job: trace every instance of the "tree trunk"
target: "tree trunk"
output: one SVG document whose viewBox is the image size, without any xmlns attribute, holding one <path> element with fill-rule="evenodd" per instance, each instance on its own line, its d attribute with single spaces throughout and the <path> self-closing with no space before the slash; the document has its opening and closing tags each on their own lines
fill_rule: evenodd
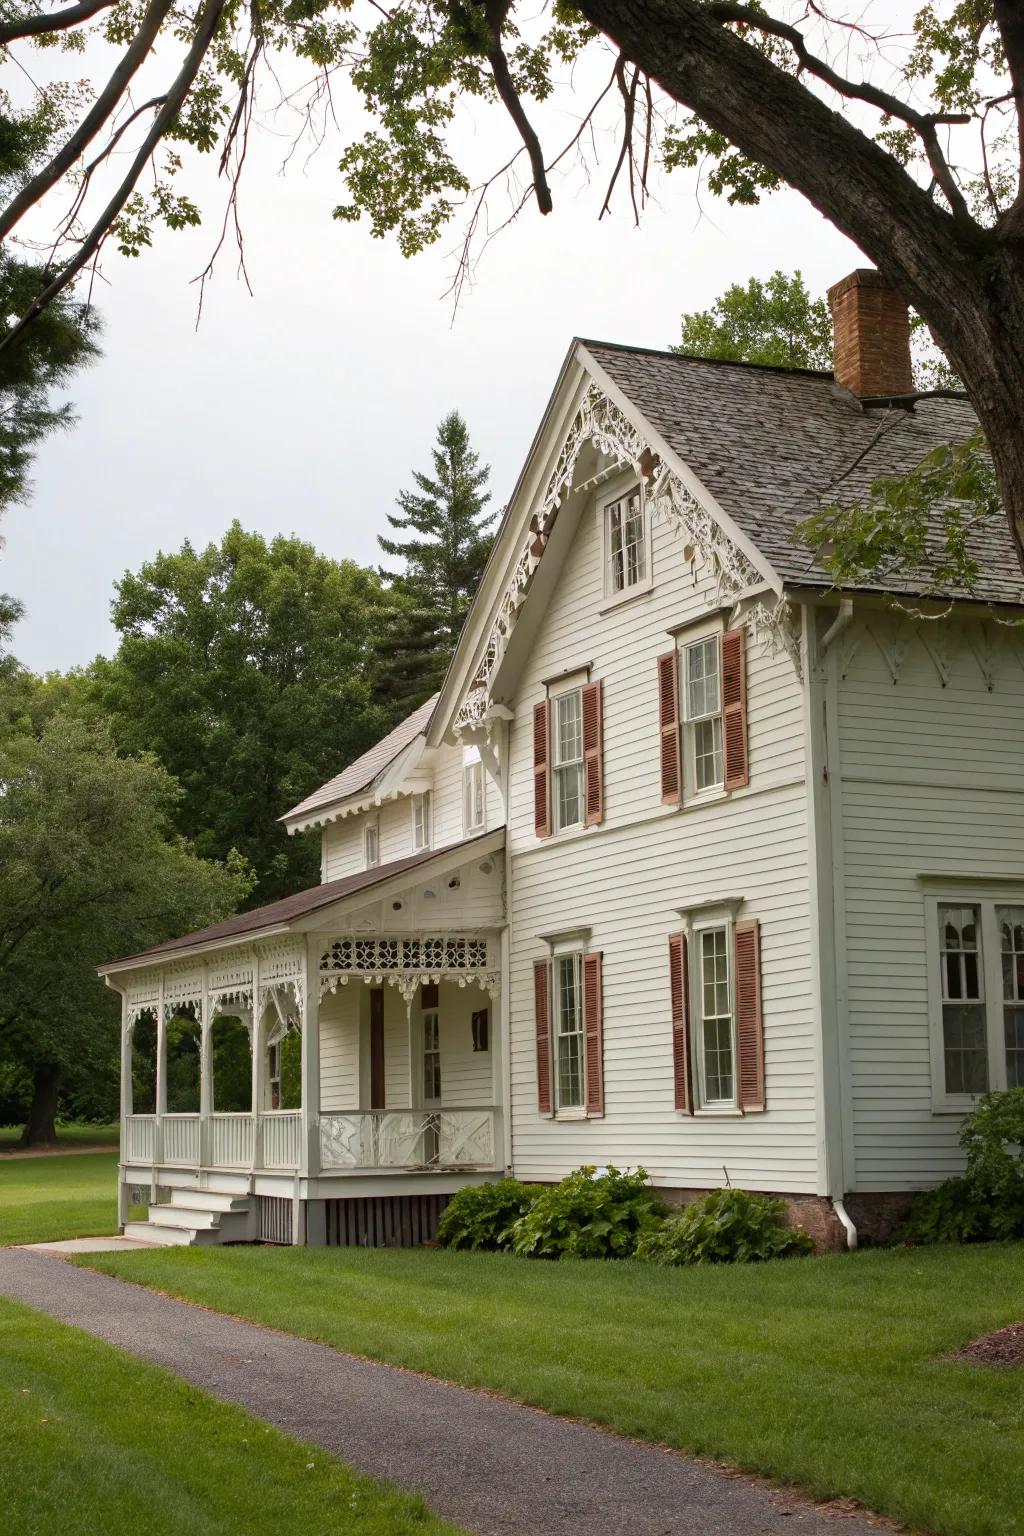
<svg viewBox="0 0 1024 1536">
<path fill-rule="evenodd" d="M 53 1145 L 57 1140 L 55 1121 L 63 1069 L 53 1064 L 43 1064 L 35 1067 L 33 1074 L 33 1094 L 27 1122 L 22 1132 L 21 1145 L 26 1147 Z"/>
<path fill-rule="evenodd" d="M 715 18 L 703 0 L 579 0 L 582 13 L 663 90 L 808 199 L 833 224 L 857 244 L 917 310 L 957 369 L 987 437 L 1018 558 L 1024 569 L 1024 241 L 1016 239 L 1012 219 L 987 230 L 965 215 L 955 216 L 910 177 L 890 154 L 859 130 L 845 113 L 835 110 Z"/>
</svg>

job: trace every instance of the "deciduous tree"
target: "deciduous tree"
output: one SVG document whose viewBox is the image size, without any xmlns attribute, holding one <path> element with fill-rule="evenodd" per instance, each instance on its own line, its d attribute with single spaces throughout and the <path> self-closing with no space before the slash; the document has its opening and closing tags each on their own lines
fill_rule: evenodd
<svg viewBox="0 0 1024 1536">
<path fill-rule="evenodd" d="M 373 697 L 373 649 L 389 610 L 378 576 L 352 562 L 334 562 L 294 536 L 266 540 L 235 522 L 220 542 L 198 551 L 187 542 L 175 553 L 161 554 L 118 582 L 112 615 L 122 640 L 112 661 L 98 660 L 90 670 L 94 701 L 110 716 L 116 739 L 124 751 L 154 752 L 184 791 L 173 809 L 174 823 L 205 858 L 224 859 L 233 847 L 251 863 L 258 877 L 251 900 L 259 905 L 318 882 L 320 853 L 309 838 L 288 838 L 278 819 L 283 812 L 361 753 L 393 723 L 393 715 Z"/>
<path fill-rule="evenodd" d="M 247 894 L 252 878 L 237 855 L 220 866 L 202 859 L 173 829 L 178 787 L 152 757 L 120 757 L 104 725 L 57 713 L 38 729 L 8 727 L 0 741 L 0 1068 L 20 1068 L 33 1084 L 24 1142 L 34 1144 L 54 1140 L 54 1119 L 63 1087 L 117 1080 L 118 1033 L 116 1000 L 95 975 L 97 964 L 230 914 Z"/>
</svg>

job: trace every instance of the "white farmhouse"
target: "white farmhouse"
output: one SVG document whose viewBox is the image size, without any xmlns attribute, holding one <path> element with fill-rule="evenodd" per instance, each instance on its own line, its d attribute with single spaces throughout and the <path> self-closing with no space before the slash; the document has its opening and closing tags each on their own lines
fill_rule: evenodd
<svg viewBox="0 0 1024 1536">
<path fill-rule="evenodd" d="M 309 1243 L 411 1243 L 430 1235 L 451 1191 L 510 1172 L 526 1180 L 555 1181 L 582 1164 L 640 1166 L 675 1199 L 724 1183 L 781 1194 L 823 1247 L 884 1231 L 913 1192 L 957 1171 L 959 1119 L 985 1089 L 1024 1083 L 1024 637 L 1024 582 L 1006 529 L 984 530 L 977 590 L 942 617 L 914 589 L 836 591 L 792 531 L 812 511 L 975 431 L 971 409 L 959 399 L 913 400 L 906 308 L 875 272 L 857 272 L 835 287 L 836 374 L 786 371 L 583 341 L 573 342 L 511 500 L 443 692 L 283 818 L 291 832 L 322 836 L 322 885 L 103 968 L 123 1000 L 122 1222 L 131 1197 L 150 1203 L 149 1220 L 127 1230 L 179 1242 L 256 1238 Z M 191 1108 L 169 1113 L 168 1032 L 184 1013 L 200 1043 Z M 213 1064 L 226 1018 L 243 1039 L 245 1097 L 226 1099 Z M 132 1058 L 147 1030 L 156 1048 L 151 1101 L 132 1103 Z"/>
</svg>

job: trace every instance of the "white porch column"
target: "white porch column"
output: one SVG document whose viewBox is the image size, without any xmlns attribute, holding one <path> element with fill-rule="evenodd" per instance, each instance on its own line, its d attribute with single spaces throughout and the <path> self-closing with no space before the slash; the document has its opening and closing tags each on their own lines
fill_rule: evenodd
<svg viewBox="0 0 1024 1536">
<path fill-rule="evenodd" d="M 164 975 L 161 970 L 158 992 L 156 1030 L 156 1055 L 155 1108 L 153 1145 L 153 1166 L 151 1178 L 151 1193 L 154 1204 L 156 1199 L 157 1170 L 163 1160 L 163 1118 L 166 1113 L 166 1058 L 167 1036 L 164 994 Z"/>
<path fill-rule="evenodd" d="M 120 1105 L 121 1123 L 119 1152 L 117 1224 L 123 1231 L 128 1213 L 127 1188 L 124 1177 L 128 1131 L 128 1122 L 133 1110 L 132 1059 L 132 1029 L 129 1019 L 127 993 L 123 990 L 120 994 L 121 1008 L 121 1062 Z"/>
<path fill-rule="evenodd" d="M 500 983 L 499 994 L 493 1009 L 494 1016 L 491 1041 L 492 1057 L 492 1082 L 493 1102 L 500 1107 L 497 1116 L 495 1158 L 507 1171 L 512 1165 L 510 994 L 510 929 L 507 925 L 498 936 L 500 955 Z"/>
<path fill-rule="evenodd" d="M 252 1025 L 250 1034 L 251 1052 L 251 1099 L 250 1108 L 253 1124 L 251 1174 L 262 1165 L 261 1113 L 263 1106 L 263 1037 L 262 1024 L 263 1010 L 260 994 L 260 957 L 258 951 L 254 949 L 252 975 Z"/>
<path fill-rule="evenodd" d="M 320 1093 L 320 1053 L 319 1020 L 321 938 L 314 934 L 306 936 L 305 977 L 301 1041 L 301 1084 L 303 1133 L 300 1152 L 300 1172 L 311 1178 L 316 1177 L 320 1170 L 319 1125 Z"/>
<path fill-rule="evenodd" d="M 209 966 L 203 961 L 203 983 L 200 1007 L 200 1088 L 199 1163 L 200 1169 L 209 1168 L 212 1162 L 212 1117 L 214 1106 L 214 1092 L 212 1058 L 212 1039 L 207 978 Z"/>
</svg>

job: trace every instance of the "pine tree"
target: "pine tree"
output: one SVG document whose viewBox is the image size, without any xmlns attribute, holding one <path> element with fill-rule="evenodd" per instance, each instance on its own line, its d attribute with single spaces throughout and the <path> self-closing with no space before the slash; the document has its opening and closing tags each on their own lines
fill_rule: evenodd
<svg viewBox="0 0 1024 1536">
<path fill-rule="evenodd" d="M 480 579 L 494 537 L 488 530 L 497 514 L 487 511 L 489 466 L 480 467 L 478 454 L 470 447 L 467 426 L 454 410 L 441 421 L 433 454 L 434 476 L 414 471 L 415 490 L 402 491 L 396 499 L 401 515 L 387 514 L 391 528 L 411 534 L 404 540 L 378 536 L 384 554 L 405 561 L 403 572 L 381 571 L 395 600 L 393 621 L 378 645 L 379 669 L 377 692 L 395 707 L 396 719 L 409 712 L 440 687 Z"/>
</svg>

